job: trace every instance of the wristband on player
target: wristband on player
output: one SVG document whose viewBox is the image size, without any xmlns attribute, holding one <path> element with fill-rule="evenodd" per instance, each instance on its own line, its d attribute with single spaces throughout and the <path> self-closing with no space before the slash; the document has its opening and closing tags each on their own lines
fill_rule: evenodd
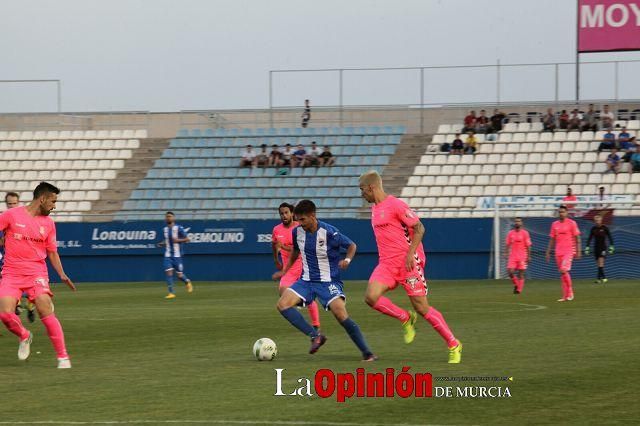
<svg viewBox="0 0 640 426">
<path fill-rule="evenodd" d="M 351 260 L 350 258 L 345 258 L 344 261 L 348 264 L 350 264 Z"/>
</svg>

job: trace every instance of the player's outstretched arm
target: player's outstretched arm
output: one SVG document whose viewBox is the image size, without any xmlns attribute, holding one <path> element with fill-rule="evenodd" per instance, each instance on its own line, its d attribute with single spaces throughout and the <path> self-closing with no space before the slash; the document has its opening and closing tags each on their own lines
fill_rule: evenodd
<svg viewBox="0 0 640 426">
<path fill-rule="evenodd" d="M 355 255 L 357 250 L 357 245 L 353 242 L 348 246 L 347 251 L 345 258 L 339 262 L 339 267 L 342 269 L 347 269 L 353 259 Z"/>
<path fill-rule="evenodd" d="M 64 282 L 72 291 L 76 291 L 76 287 L 71 280 L 66 274 L 64 270 L 58 252 L 48 252 L 48 257 L 51 264 L 54 269 L 58 274 L 62 282 Z"/>
<path fill-rule="evenodd" d="M 280 245 L 280 243 L 276 241 L 272 240 L 272 250 L 274 263 L 276 267 L 276 269 L 280 270 L 284 267 L 283 266 L 278 257 L 278 252 Z"/>
<path fill-rule="evenodd" d="M 581 259 L 582 254 L 581 239 L 580 235 L 576 235 L 575 237 L 576 245 L 576 259 Z"/>
<path fill-rule="evenodd" d="M 276 272 L 272 275 L 272 280 L 277 280 L 287 273 L 289 270 L 293 265 L 299 256 L 300 252 L 296 249 L 294 248 L 286 266 L 281 270 Z"/>
</svg>

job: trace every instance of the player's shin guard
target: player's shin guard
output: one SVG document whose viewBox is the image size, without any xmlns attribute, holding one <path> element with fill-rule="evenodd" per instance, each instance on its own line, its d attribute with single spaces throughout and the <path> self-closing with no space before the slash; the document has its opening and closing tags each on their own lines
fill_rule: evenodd
<svg viewBox="0 0 640 426">
<path fill-rule="evenodd" d="M 173 275 L 168 275 L 167 274 L 166 279 L 168 290 L 169 293 L 174 293 L 174 279 Z"/>
<path fill-rule="evenodd" d="M 8 313 L 4 312 L 5 313 L 0 313 L 0 319 L 4 324 L 8 330 L 20 338 L 21 341 L 27 339 L 29 336 L 29 332 L 23 325 L 19 317 L 13 312 Z"/>
<path fill-rule="evenodd" d="M 58 358 L 68 358 L 68 354 L 66 348 L 63 330 L 61 325 L 54 313 L 49 315 L 41 319 L 41 320 L 45 327 L 48 335 L 51 341 Z"/>
<path fill-rule="evenodd" d="M 317 336 L 318 332 L 307 322 L 299 311 L 295 307 L 291 307 L 284 310 L 280 311 L 281 315 L 290 322 L 290 323 L 304 334 L 313 338 Z"/>
<path fill-rule="evenodd" d="M 436 332 L 438 332 L 447 344 L 449 348 L 457 346 L 458 342 L 457 340 L 449 328 L 444 318 L 440 312 L 431 306 L 428 311 L 424 316 L 425 320 L 427 320 L 432 326 Z"/>
<path fill-rule="evenodd" d="M 317 303 L 315 301 L 308 305 L 308 311 L 312 326 L 315 327 L 320 327 L 319 311 Z"/>
<path fill-rule="evenodd" d="M 409 320 L 410 316 L 408 312 L 394 304 L 391 300 L 383 296 L 380 296 L 376 303 L 372 307 L 376 310 L 384 314 L 392 317 L 397 319 L 403 323 Z"/>
<path fill-rule="evenodd" d="M 364 357 L 368 357 L 372 354 L 360 329 L 356 323 L 352 319 L 348 318 L 340 323 L 345 329 L 350 338 L 362 353 Z"/>
</svg>

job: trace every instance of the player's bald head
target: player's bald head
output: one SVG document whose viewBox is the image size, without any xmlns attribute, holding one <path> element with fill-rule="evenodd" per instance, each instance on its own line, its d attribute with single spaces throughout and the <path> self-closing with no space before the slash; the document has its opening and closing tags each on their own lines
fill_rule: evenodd
<svg viewBox="0 0 640 426">
<path fill-rule="evenodd" d="M 362 187 L 362 185 L 371 186 L 381 188 L 382 186 L 382 179 L 378 172 L 374 170 L 363 173 L 359 179 L 359 183 Z"/>
</svg>

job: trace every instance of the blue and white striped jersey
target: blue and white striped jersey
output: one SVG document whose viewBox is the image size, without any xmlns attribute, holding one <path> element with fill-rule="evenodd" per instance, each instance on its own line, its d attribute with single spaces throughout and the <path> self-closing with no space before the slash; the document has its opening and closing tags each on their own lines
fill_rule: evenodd
<svg viewBox="0 0 640 426">
<path fill-rule="evenodd" d="M 305 281 L 327 282 L 340 281 L 339 261 L 342 259 L 341 250 L 349 247 L 354 242 L 346 236 L 340 233 L 338 229 L 324 222 L 318 221 L 318 230 L 314 233 L 307 233 L 300 225 L 292 230 L 295 249 L 299 251 L 302 259 L 303 271 L 301 279 Z"/>
<path fill-rule="evenodd" d="M 170 257 L 179 258 L 184 255 L 182 248 L 182 243 L 175 242 L 176 239 L 182 238 L 186 238 L 187 234 L 182 226 L 175 224 L 172 227 L 165 226 L 163 230 L 165 246 L 165 252 L 164 257 Z"/>
</svg>

